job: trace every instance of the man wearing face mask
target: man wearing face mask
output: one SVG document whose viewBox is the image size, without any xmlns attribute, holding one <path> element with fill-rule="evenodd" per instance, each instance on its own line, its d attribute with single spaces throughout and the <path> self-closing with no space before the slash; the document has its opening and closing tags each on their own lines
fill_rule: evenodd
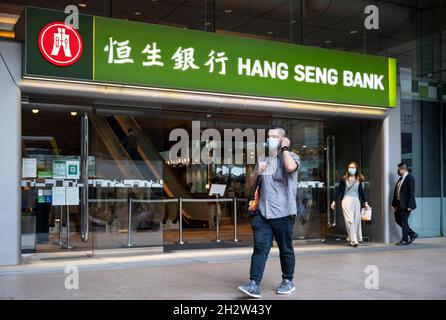
<svg viewBox="0 0 446 320">
<path fill-rule="evenodd" d="M 268 140 L 269 158 L 260 157 L 253 176 L 250 178 L 253 183 L 261 174 L 260 193 L 257 213 L 253 217 L 252 226 L 254 241 L 254 247 L 251 259 L 250 280 L 247 284 L 239 287 L 242 292 L 252 297 L 260 298 L 260 285 L 268 255 L 274 239 L 276 240 L 279 249 L 282 274 L 282 282 L 276 290 L 276 294 L 289 294 L 296 290 L 292 280 L 294 275 L 295 259 L 293 244 L 293 229 L 294 219 L 297 213 L 296 197 L 297 193 L 297 170 L 300 165 L 300 159 L 296 154 L 290 151 L 290 141 L 285 135 L 285 129 L 280 126 L 273 126 L 268 132 Z"/>
<path fill-rule="evenodd" d="M 395 186 L 392 204 L 392 208 L 394 209 L 395 219 L 396 223 L 402 228 L 402 239 L 395 245 L 407 245 L 413 242 L 419 235 L 410 228 L 408 220 L 411 212 L 416 208 L 415 193 L 415 180 L 408 170 L 406 163 L 400 163 L 398 166 L 398 174 L 400 177 Z"/>
</svg>

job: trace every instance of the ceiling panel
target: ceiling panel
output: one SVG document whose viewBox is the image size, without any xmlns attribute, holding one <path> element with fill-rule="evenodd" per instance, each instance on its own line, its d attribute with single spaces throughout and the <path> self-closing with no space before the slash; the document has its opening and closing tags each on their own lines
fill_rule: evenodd
<svg viewBox="0 0 446 320">
<path fill-rule="evenodd" d="M 329 48 L 341 48 L 348 47 L 351 43 L 352 35 L 348 32 L 326 29 L 320 29 L 320 30 L 312 33 L 304 37 L 304 41 L 306 44 L 309 43 L 317 44 L 324 47 Z M 329 43 L 327 42 L 332 41 Z"/>
<path fill-rule="evenodd" d="M 113 1 L 112 13 L 113 17 L 123 19 L 128 18 L 126 19 L 144 22 L 154 22 L 163 17 L 167 15 L 179 5 L 167 2 L 156 2 L 140 0 L 134 0 L 128 1 Z"/>
<path fill-rule="evenodd" d="M 355 16 L 362 16 L 364 5 L 369 1 L 361 0 L 352 1 L 348 0 L 337 0 L 335 1 L 324 1 L 317 5 L 317 2 L 307 1 L 304 7 L 304 23 L 320 27 L 327 27 L 351 18 Z"/>
<path fill-rule="evenodd" d="M 280 38 L 286 40 L 290 38 L 290 27 L 289 23 L 281 21 L 266 19 L 256 19 L 241 27 L 234 30 L 234 31 L 238 32 L 258 35 L 265 36 L 270 36 L 272 39 L 276 38 Z"/>
<path fill-rule="evenodd" d="M 178 10 L 173 11 L 167 16 L 158 23 L 171 25 L 181 27 L 186 27 L 191 29 L 200 30 L 205 30 L 204 19 L 204 9 L 185 5 Z"/>
<path fill-rule="evenodd" d="M 289 21 L 290 19 L 290 1 L 286 1 L 281 4 L 280 4 L 270 11 L 263 15 L 264 18 L 279 20 L 284 21 Z"/>
<path fill-rule="evenodd" d="M 247 15 L 254 17 L 262 15 L 289 1 L 287 0 L 216 0 L 216 9 L 219 11 L 230 10 L 234 13 L 238 14 Z"/>
<path fill-rule="evenodd" d="M 219 29 L 230 31 L 236 30 L 239 26 L 245 25 L 251 21 L 252 19 L 253 18 L 246 15 L 241 15 L 232 13 L 230 14 L 222 13 L 218 13 L 216 14 L 216 18 L 215 25 L 216 23 L 216 28 Z"/>
</svg>

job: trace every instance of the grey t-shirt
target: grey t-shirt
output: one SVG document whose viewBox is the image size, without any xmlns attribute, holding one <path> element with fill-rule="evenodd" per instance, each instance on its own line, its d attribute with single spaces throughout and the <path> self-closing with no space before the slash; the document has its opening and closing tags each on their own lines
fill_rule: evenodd
<svg viewBox="0 0 446 320">
<path fill-rule="evenodd" d="M 260 189 L 260 194 L 258 208 L 262 215 L 267 219 L 274 219 L 297 214 L 297 206 L 296 202 L 298 175 L 297 174 L 297 169 L 290 173 L 285 170 L 283 166 L 283 155 L 279 154 L 276 158 L 267 158 L 261 157 L 258 161 L 268 161 L 268 168 L 262 174 L 262 179 Z M 295 153 L 290 152 L 291 155 L 300 168 L 300 158 Z"/>
</svg>

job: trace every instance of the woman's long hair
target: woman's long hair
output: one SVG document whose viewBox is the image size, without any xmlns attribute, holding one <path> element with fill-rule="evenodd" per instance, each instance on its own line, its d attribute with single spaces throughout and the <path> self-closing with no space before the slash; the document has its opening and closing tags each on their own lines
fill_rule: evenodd
<svg viewBox="0 0 446 320">
<path fill-rule="evenodd" d="M 346 171 L 343 177 L 344 180 L 348 180 L 349 176 L 348 169 L 349 166 L 353 164 L 356 168 L 355 178 L 361 182 L 362 182 L 366 179 L 365 178 L 361 172 L 359 166 L 356 162 L 350 162 L 347 166 Z"/>
</svg>

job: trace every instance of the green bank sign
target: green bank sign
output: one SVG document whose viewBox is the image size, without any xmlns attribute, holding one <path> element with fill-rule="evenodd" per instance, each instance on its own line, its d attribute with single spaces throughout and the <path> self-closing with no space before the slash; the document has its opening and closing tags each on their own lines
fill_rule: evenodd
<svg viewBox="0 0 446 320">
<path fill-rule="evenodd" d="M 26 49 L 25 76 L 34 76 L 83 80 L 97 82 L 238 95 L 313 101 L 382 107 L 394 107 L 396 103 L 396 63 L 394 59 L 368 55 L 223 35 L 108 18 L 80 15 L 78 30 L 56 23 L 65 21 L 66 16 L 63 12 L 26 8 Z"/>
</svg>

